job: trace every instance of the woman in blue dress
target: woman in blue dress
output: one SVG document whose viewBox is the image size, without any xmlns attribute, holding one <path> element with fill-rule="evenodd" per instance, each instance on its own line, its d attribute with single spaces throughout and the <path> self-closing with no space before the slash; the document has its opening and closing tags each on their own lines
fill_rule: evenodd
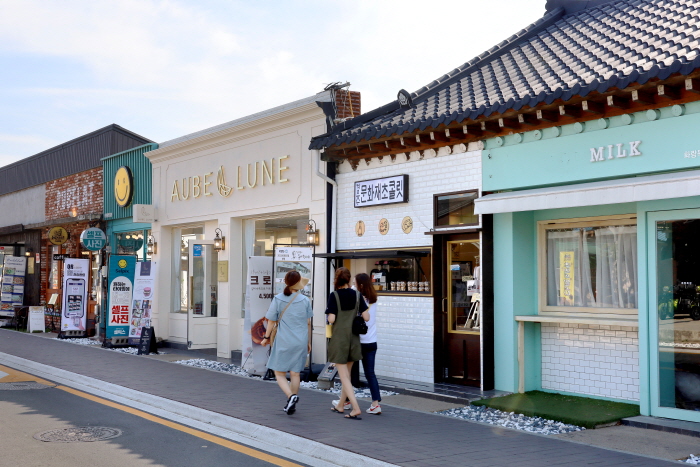
<svg viewBox="0 0 700 467">
<path fill-rule="evenodd" d="M 307 355 L 311 350 L 311 321 L 313 314 L 310 300 L 300 292 L 308 282 L 309 278 L 302 278 L 298 271 L 289 271 L 285 276 L 284 281 L 286 286 L 283 292 L 275 296 L 265 316 L 268 321 L 266 333 L 261 343 L 264 347 L 269 344 L 270 333 L 274 326 L 278 326 L 277 332 L 267 365 L 268 369 L 273 370 L 278 384 L 287 397 L 287 402 L 283 409 L 288 415 L 293 414 L 299 399 L 298 394 L 300 383 L 300 373 L 305 367 Z M 290 382 L 285 378 L 288 371 L 290 375 Z"/>
</svg>

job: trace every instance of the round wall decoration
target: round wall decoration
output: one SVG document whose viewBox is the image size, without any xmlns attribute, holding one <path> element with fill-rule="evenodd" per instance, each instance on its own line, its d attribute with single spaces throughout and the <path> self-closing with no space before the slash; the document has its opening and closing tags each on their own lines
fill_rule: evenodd
<svg viewBox="0 0 700 467">
<path fill-rule="evenodd" d="M 356 235 L 361 238 L 364 234 L 366 229 L 365 224 L 362 220 L 361 220 L 356 223 L 355 229 Z"/>
<path fill-rule="evenodd" d="M 133 196 L 133 176 L 130 168 L 126 166 L 122 166 L 117 171 L 114 180 L 114 194 L 117 204 L 121 207 L 126 207 L 131 203 Z"/>
<path fill-rule="evenodd" d="M 401 222 L 402 229 L 405 234 L 409 234 L 412 231 L 413 227 L 413 222 L 411 217 L 407 216 L 402 219 L 402 224 Z"/>
<path fill-rule="evenodd" d="M 385 218 L 384 218 L 380 220 L 379 225 L 379 230 L 380 234 L 385 235 L 389 232 L 389 221 Z"/>
</svg>

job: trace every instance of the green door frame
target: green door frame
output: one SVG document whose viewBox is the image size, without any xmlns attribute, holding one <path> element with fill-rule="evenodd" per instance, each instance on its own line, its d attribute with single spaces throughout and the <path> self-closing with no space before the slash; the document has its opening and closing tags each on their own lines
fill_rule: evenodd
<svg viewBox="0 0 700 467">
<path fill-rule="evenodd" d="M 648 310 L 645 316 L 640 316 L 640 320 L 647 319 L 648 325 L 649 389 L 649 399 L 651 415 L 661 417 L 696 422 L 700 422 L 700 412 L 659 406 L 660 391 L 658 339 L 659 329 L 657 313 L 657 297 L 656 222 L 661 221 L 671 221 L 687 219 L 700 219 L 700 208 L 659 211 L 651 211 L 646 213 L 646 235 Z M 642 342 L 641 327 L 639 341 Z"/>
</svg>

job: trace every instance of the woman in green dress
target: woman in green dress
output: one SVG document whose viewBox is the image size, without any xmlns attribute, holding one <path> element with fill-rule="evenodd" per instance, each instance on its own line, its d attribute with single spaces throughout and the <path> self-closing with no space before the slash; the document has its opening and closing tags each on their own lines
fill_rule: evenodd
<svg viewBox="0 0 700 467">
<path fill-rule="evenodd" d="M 330 294 L 326 311 L 328 323 L 333 325 L 332 336 L 328 345 L 328 360 L 335 364 L 342 385 L 340 400 L 349 400 L 352 406 L 350 413 L 344 418 L 359 420 L 361 412 L 351 382 L 350 373 L 353 363 L 362 360 L 362 351 L 359 336 L 352 333 L 352 322 L 359 312 L 366 322 L 370 319 L 367 305 L 358 292 L 350 288 L 351 273 L 347 268 L 342 267 L 337 269 L 334 284 L 335 291 Z M 343 413 L 343 406 L 338 403 L 339 407 L 332 407 L 333 412 Z"/>
<path fill-rule="evenodd" d="M 276 335 L 267 365 L 269 369 L 273 370 L 278 384 L 287 397 L 287 402 L 283 409 L 288 415 L 293 414 L 299 400 L 298 393 L 300 385 L 300 373 L 304 368 L 308 354 L 311 350 L 311 321 L 313 314 L 310 300 L 300 292 L 310 280 L 304 278 L 296 271 L 289 271 L 284 278 L 286 286 L 283 292 L 275 296 L 265 317 L 268 321 L 266 333 L 261 345 L 268 346 L 270 333 L 274 326 L 278 326 Z M 288 383 L 286 376 L 287 371 L 290 375 L 290 383 Z"/>
</svg>

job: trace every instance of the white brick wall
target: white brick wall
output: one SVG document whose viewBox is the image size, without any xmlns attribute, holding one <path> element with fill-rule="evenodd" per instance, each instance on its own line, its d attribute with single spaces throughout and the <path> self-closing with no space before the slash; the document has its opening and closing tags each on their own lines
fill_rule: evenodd
<svg viewBox="0 0 700 467">
<path fill-rule="evenodd" d="M 337 179 L 339 188 L 336 249 L 353 249 L 386 248 L 432 245 L 432 240 L 423 233 L 433 228 L 433 194 L 476 189 L 480 189 L 481 173 L 481 151 L 462 152 L 458 154 L 442 155 L 447 151 L 442 147 L 437 156 L 428 155 L 421 161 L 417 152 L 411 153 L 411 159 L 407 162 L 404 155 L 398 154 L 394 163 L 389 157 L 384 157 L 381 164 L 375 157 L 368 166 L 362 161 L 354 172 L 348 163 L 341 164 Z M 354 182 L 396 175 L 409 174 L 409 202 L 405 203 L 359 208 L 354 208 L 353 197 Z M 408 234 L 402 233 L 401 222 L 406 215 L 413 219 L 413 231 Z M 391 226 L 387 235 L 380 235 L 378 227 L 381 218 L 386 218 Z M 365 221 L 366 233 L 361 237 L 356 236 L 355 227 L 358 220 Z"/>
<path fill-rule="evenodd" d="M 636 328 L 615 326 L 571 324 L 547 324 L 543 323 L 541 327 L 542 353 L 542 387 L 546 389 L 639 402 L 639 352 L 638 333 Z"/>
<path fill-rule="evenodd" d="M 433 299 L 428 297 L 379 296 L 378 300 L 377 315 L 378 350 L 376 357 L 375 371 L 377 375 L 433 383 L 434 362 L 433 357 L 434 334 L 433 329 Z"/>
</svg>

